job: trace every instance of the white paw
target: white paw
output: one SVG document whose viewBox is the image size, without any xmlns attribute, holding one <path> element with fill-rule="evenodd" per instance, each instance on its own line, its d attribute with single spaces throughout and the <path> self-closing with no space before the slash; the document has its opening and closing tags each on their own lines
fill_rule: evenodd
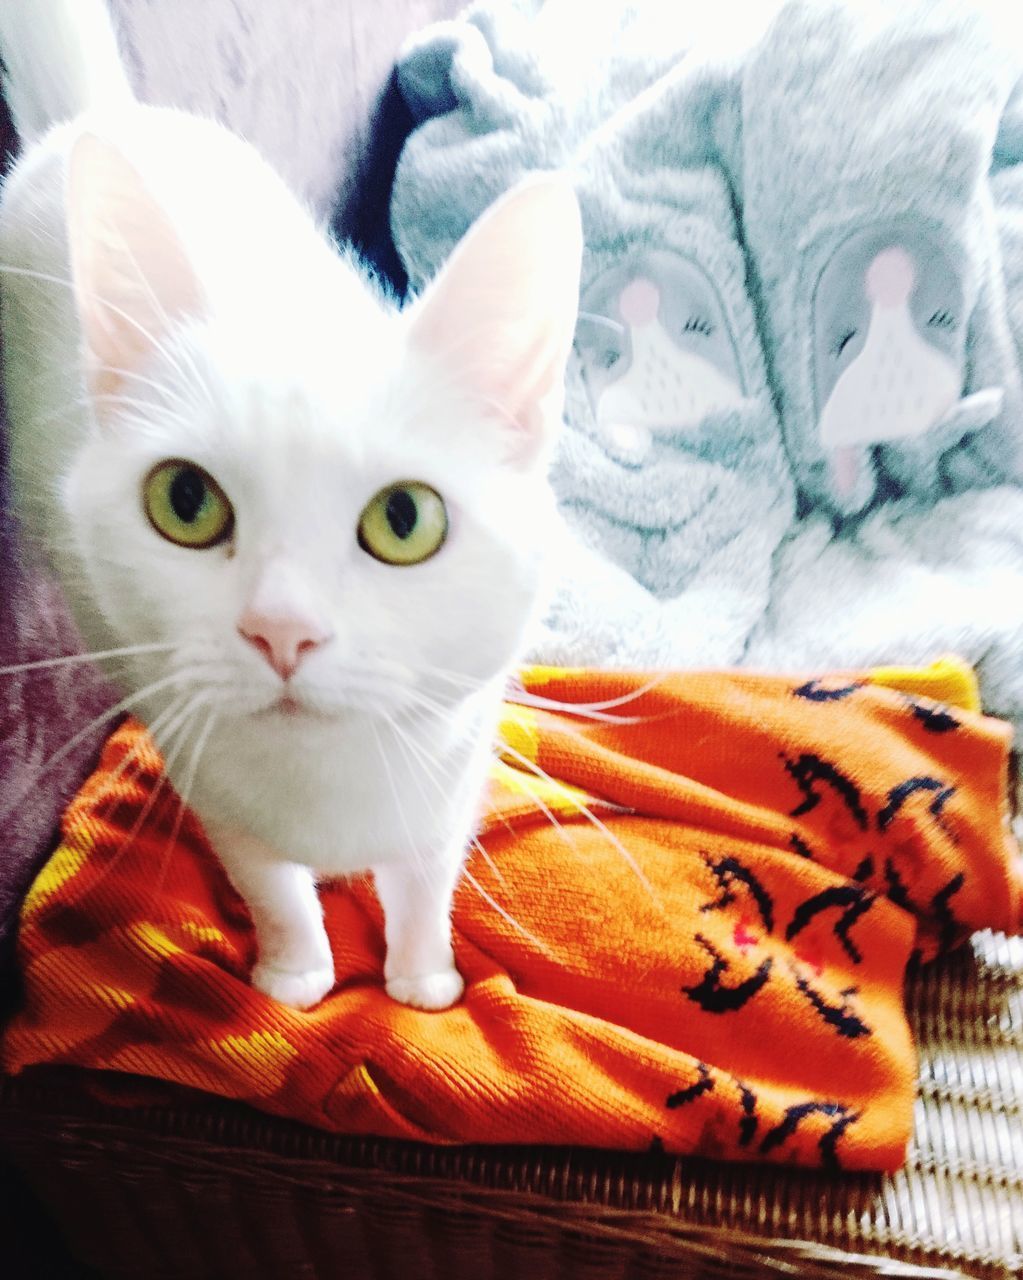
<svg viewBox="0 0 1023 1280">
<path fill-rule="evenodd" d="M 386 989 L 391 998 L 399 1003 L 424 1010 L 440 1010 L 448 1008 L 457 1002 L 464 990 L 464 981 L 455 968 L 416 977 L 393 977 L 386 982 Z"/>
<path fill-rule="evenodd" d="M 264 963 L 258 963 L 252 971 L 251 980 L 253 986 L 278 1002 L 300 1010 L 306 1010 L 318 1004 L 334 985 L 335 977 L 332 965 L 303 971 L 289 971 Z"/>
</svg>

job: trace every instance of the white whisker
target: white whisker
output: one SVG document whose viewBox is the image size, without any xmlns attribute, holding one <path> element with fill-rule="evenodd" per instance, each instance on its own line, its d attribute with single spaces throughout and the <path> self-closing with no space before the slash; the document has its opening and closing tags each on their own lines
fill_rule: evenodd
<svg viewBox="0 0 1023 1280">
<path fill-rule="evenodd" d="M 18 267 L 12 264 L 0 262 L 0 275 L 10 275 L 39 280 L 45 283 L 55 284 L 71 291 L 74 287 L 72 280 L 68 277 L 61 277 L 26 268 Z"/>
<path fill-rule="evenodd" d="M 187 410 L 189 406 L 185 398 L 171 390 L 168 386 L 135 371 L 109 365 L 96 365 L 97 371 L 110 373 L 122 378 L 128 378 L 155 391 L 161 398 L 168 397 L 179 405 Z"/>
<path fill-rule="evenodd" d="M 0 676 L 11 675 L 57 667 L 109 660 L 135 655 L 168 652 L 174 649 L 175 645 L 168 643 L 152 643 L 94 652 L 77 654 L 33 661 L 0 668 Z"/>
<path fill-rule="evenodd" d="M 419 846 L 412 834 L 398 790 L 381 736 L 374 720 L 370 718 L 369 722 L 377 748 L 399 820 L 406 836 L 407 847 L 416 864 L 414 869 L 418 878 L 423 879 L 427 872 L 420 862 Z"/>
<path fill-rule="evenodd" d="M 470 842 L 471 846 L 479 853 L 488 866 L 498 882 L 507 889 L 507 883 L 496 863 L 477 836 L 472 836 Z"/>
<path fill-rule="evenodd" d="M 622 335 L 626 334 L 626 329 L 624 325 L 610 318 L 594 313 L 583 310 L 578 311 L 578 319 L 599 326 L 608 328 L 617 334 Z"/>
<path fill-rule="evenodd" d="M 425 803 L 435 818 L 436 810 L 427 797 L 421 782 L 420 768 L 425 776 L 432 782 L 443 796 L 442 783 L 433 772 L 427 756 L 419 750 L 413 740 L 406 735 L 394 717 L 385 714 L 386 722 L 396 737 L 396 742 L 410 768 L 410 772 Z"/>
<path fill-rule="evenodd" d="M 568 802 L 605 836 L 635 874 L 653 904 L 662 915 L 664 908 L 648 879 L 634 858 L 622 843 L 576 795 L 560 782 L 552 778 L 540 767 L 503 741 L 500 748 L 534 775 L 553 786 L 563 794 Z"/>
<path fill-rule="evenodd" d="M 622 843 L 578 796 L 539 767 L 509 746 L 506 742 L 501 741 L 500 748 L 540 779 L 557 789 L 580 815 L 604 835 L 620 855 L 641 884 L 654 906 L 663 914 L 664 908 L 648 879 L 634 858 Z M 574 843 L 567 830 L 550 808 L 536 793 L 523 782 L 523 788 L 558 833 L 560 838 L 571 847 Z M 443 708 L 421 691 L 414 691 L 414 700 L 434 714 L 442 712 Z"/>
<path fill-rule="evenodd" d="M 142 828 L 149 815 L 155 806 L 164 787 L 169 780 L 169 768 L 187 742 L 190 717 L 201 703 L 201 698 L 188 698 L 186 694 L 184 708 L 177 702 L 172 726 L 167 729 L 167 736 L 177 735 L 177 740 L 167 754 L 162 756 L 162 769 L 136 820 L 116 851 L 101 872 L 86 891 L 91 893 L 118 866 Z M 119 766 L 118 774 L 106 784 L 111 786 L 123 769 Z M 157 726 L 157 721 L 166 718 L 162 716 L 153 720 L 153 728 Z M 138 743 L 129 755 L 134 757 L 138 749 Z"/>
<path fill-rule="evenodd" d="M 646 723 L 651 717 L 633 717 L 617 716 L 579 704 L 562 702 L 533 694 L 523 689 L 510 689 L 507 696 L 507 701 L 520 706 L 549 711 L 605 724 L 630 725 Z"/>
<path fill-rule="evenodd" d="M 24 798 L 28 792 L 49 770 L 72 752 L 102 725 L 130 708 L 139 701 L 161 691 L 168 686 L 180 681 L 181 677 L 176 673 L 152 683 L 122 699 L 93 719 L 52 755 L 44 763 L 24 787 L 20 789 L 5 809 L 0 812 L 0 818 L 7 818 Z"/>
<path fill-rule="evenodd" d="M 510 680 L 505 692 L 505 700 L 513 704 L 551 711 L 604 723 L 628 725 L 643 723 L 660 717 L 643 716 L 629 717 L 606 714 L 615 708 L 629 704 L 661 685 L 665 677 L 661 675 L 655 677 L 639 688 L 617 698 L 585 703 L 567 702 L 534 693 L 525 689 L 515 674 Z M 435 677 L 448 683 L 471 691 L 485 688 L 489 682 L 433 665 L 422 665 L 416 669 L 419 674 Z"/>
<path fill-rule="evenodd" d="M 397 722 L 389 717 L 390 727 L 397 736 L 399 748 L 403 751 L 406 761 L 411 764 L 413 776 L 420 793 L 432 816 L 436 817 L 436 809 L 432 802 L 428 800 L 422 787 L 417 766 L 421 767 L 425 775 L 434 785 L 441 796 L 445 797 L 444 779 L 438 776 L 429 757 L 405 733 Z M 470 845 L 476 849 L 487 863 L 497 880 L 506 887 L 506 882 L 498 867 L 476 836 L 470 836 Z"/>
<path fill-rule="evenodd" d="M 142 336 L 154 350 L 161 351 L 180 373 L 182 368 L 168 347 L 134 317 L 108 299 L 97 296 L 94 301 L 127 324 Z M 69 277 L 62 277 L 6 263 L 0 263 L 0 275 L 9 275 L 32 279 L 56 285 L 73 293 L 75 289 L 75 282 Z M 185 401 L 180 397 L 176 397 L 168 388 L 125 370 L 101 366 L 106 371 L 122 376 L 134 376 L 140 381 L 147 382 L 161 393 L 170 395 L 184 405 Z M 198 370 L 193 368 L 199 387 L 209 395 L 208 387 L 198 374 Z M 148 281 L 143 281 L 152 293 Z"/>
<path fill-rule="evenodd" d="M 556 959 L 555 955 L 546 944 L 512 917 L 477 881 L 468 868 L 464 868 L 463 873 L 467 881 L 491 908 L 542 953 L 550 959 Z"/>
<path fill-rule="evenodd" d="M 173 728 L 177 728 L 179 712 L 191 701 L 186 693 L 179 697 L 173 698 L 166 708 L 155 717 L 147 727 L 147 731 L 150 737 L 157 731 L 163 729 L 170 721 L 174 722 Z M 104 790 L 114 786 L 127 771 L 131 764 L 138 759 L 140 749 L 144 745 L 144 739 L 139 739 L 110 776 L 104 782 Z"/>
<path fill-rule="evenodd" d="M 183 376 L 186 372 L 180 361 L 184 360 L 197 388 L 203 393 L 209 404 L 213 405 L 213 397 L 208 385 L 202 377 L 195 362 L 183 347 L 178 349 L 176 353 L 171 350 L 168 344 L 159 342 L 140 324 L 122 313 L 122 317 L 133 323 L 140 333 L 168 358 L 178 373 Z M 121 247 L 131 263 L 150 300 L 154 305 L 167 331 L 171 331 L 173 327 L 165 307 L 154 290 L 150 281 L 141 268 L 125 237 L 119 234 Z M 118 309 L 104 299 L 100 299 L 101 304 L 117 312 Z"/>
<path fill-rule="evenodd" d="M 179 792 L 179 806 L 165 849 L 164 861 L 155 891 L 156 898 L 162 891 L 163 883 L 169 863 L 173 856 L 173 852 L 188 805 L 201 760 L 203 752 L 218 718 L 215 710 L 211 709 L 206 721 L 196 741 L 196 745 L 189 762 L 182 787 Z M 168 772 L 166 767 L 169 762 L 165 760 L 165 774 Z"/>
<path fill-rule="evenodd" d="M 598 717 L 593 713 L 603 713 L 631 703 L 660 687 L 666 678 L 666 673 L 654 677 L 638 688 L 616 698 L 584 703 L 563 702 L 527 691 L 514 677 L 507 696 L 509 701 L 515 702 L 530 699 L 528 704 L 568 714 Z M 610 717 L 608 722 L 615 723 L 631 724 L 645 722 L 656 717 Z"/>
<path fill-rule="evenodd" d="M 560 821 L 555 813 L 531 787 L 520 777 L 519 784 L 536 807 L 557 832 L 562 842 L 574 849 L 575 843 L 567 828 Z M 503 749 L 505 745 L 502 741 L 497 744 L 499 749 Z M 579 812 L 583 812 L 580 807 Z"/>
</svg>

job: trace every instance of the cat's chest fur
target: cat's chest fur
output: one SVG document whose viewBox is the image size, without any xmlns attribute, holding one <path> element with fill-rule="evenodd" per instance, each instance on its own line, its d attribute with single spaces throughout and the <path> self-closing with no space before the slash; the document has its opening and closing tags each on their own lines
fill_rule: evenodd
<svg viewBox="0 0 1023 1280">
<path fill-rule="evenodd" d="M 375 716 L 358 713 L 320 725 L 307 716 L 261 728 L 259 718 L 227 720 L 214 727 L 204 747 L 202 769 L 194 779 L 188 780 L 187 750 L 169 772 L 180 791 L 188 790 L 190 804 L 213 833 L 221 826 L 244 830 L 282 858 L 308 865 L 322 876 L 347 875 L 391 862 L 425 861 L 462 853 L 448 848 L 453 834 L 472 822 L 492 752 L 481 708 L 461 709 L 456 717 L 406 718 L 395 726 Z"/>
</svg>

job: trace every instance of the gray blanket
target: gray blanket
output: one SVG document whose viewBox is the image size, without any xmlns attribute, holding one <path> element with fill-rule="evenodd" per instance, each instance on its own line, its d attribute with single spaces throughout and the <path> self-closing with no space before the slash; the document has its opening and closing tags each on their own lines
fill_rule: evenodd
<svg viewBox="0 0 1023 1280">
<path fill-rule="evenodd" d="M 413 38 L 399 62 L 399 83 L 419 123 L 401 156 L 391 205 L 394 240 L 413 284 L 424 284 L 482 208 L 530 169 L 560 167 L 573 176 L 583 209 L 587 249 L 563 445 L 553 474 L 567 528 L 559 585 L 536 659 L 649 666 L 744 665 L 800 667 L 924 661 L 953 650 L 977 664 L 989 709 L 1023 718 L 1023 396 L 1019 344 L 1023 337 L 1023 43 L 1015 8 L 988 0 L 761 0 L 710 5 L 487 0 Z"/>
</svg>

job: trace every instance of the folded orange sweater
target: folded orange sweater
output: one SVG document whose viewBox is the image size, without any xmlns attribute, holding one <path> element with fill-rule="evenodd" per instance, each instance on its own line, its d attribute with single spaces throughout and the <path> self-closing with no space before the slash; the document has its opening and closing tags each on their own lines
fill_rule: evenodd
<svg viewBox="0 0 1023 1280">
<path fill-rule="evenodd" d="M 455 903 L 455 949 L 467 985 L 464 999 L 448 1012 L 425 1013 L 397 1005 L 382 990 L 382 919 L 369 883 L 335 884 L 321 890 L 339 981 L 329 997 L 308 1014 L 280 1006 L 248 985 L 255 947 L 249 919 L 193 819 L 158 781 L 162 761 L 137 723 L 121 727 L 65 818 L 62 842 L 25 901 L 19 941 L 27 1000 L 3 1039 L 3 1064 L 10 1073 L 41 1063 L 74 1064 L 184 1083 L 331 1130 L 445 1142 L 580 1144 L 887 1171 L 901 1163 L 910 1131 L 916 1062 L 903 1006 L 903 975 L 914 949 L 929 956 L 984 926 L 1013 931 L 1021 918 L 1020 866 L 1007 822 L 1007 726 L 860 678 L 798 681 L 744 674 L 685 674 L 650 682 L 638 675 L 545 669 L 522 673 L 528 693 L 567 710 L 507 709 L 504 761 L 495 770 L 479 840 Z M 968 701 L 969 684 L 951 667 L 910 679 L 880 672 L 876 679 Z M 590 720 L 571 711 L 597 702 L 635 723 Z"/>
</svg>

